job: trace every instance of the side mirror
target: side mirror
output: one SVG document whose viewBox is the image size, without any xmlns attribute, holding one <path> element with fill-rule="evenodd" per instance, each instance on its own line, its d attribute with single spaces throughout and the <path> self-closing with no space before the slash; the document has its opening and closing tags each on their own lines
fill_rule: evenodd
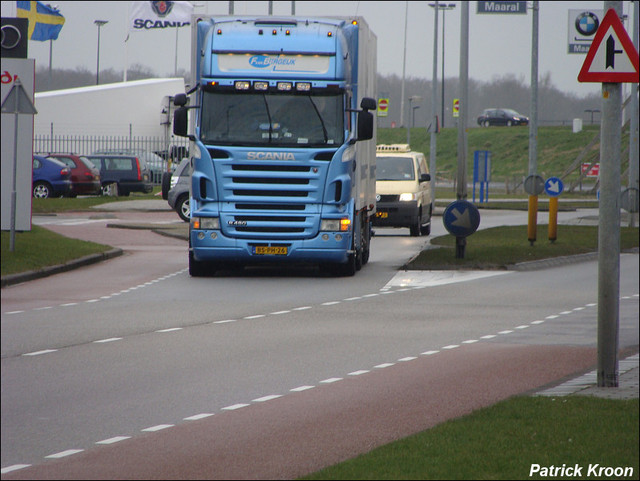
<svg viewBox="0 0 640 481">
<path fill-rule="evenodd" d="M 377 107 L 376 102 L 373 98 L 364 97 L 361 101 L 360 107 L 366 111 L 371 110 L 376 110 Z"/>
<path fill-rule="evenodd" d="M 187 95 L 184 93 L 179 93 L 174 96 L 174 98 L 173 102 L 175 106 L 182 107 L 186 105 L 187 103 Z"/>
<path fill-rule="evenodd" d="M 357 139 L 358 141 L 365 140 L 369 140 L 373 138 L 373 134 L 374 120 L 373 114 L 367 111 L 359 111 L 357 121 L 358 123 L 357 128 L 358 132 Z"/>
<path fill-rule="evenodd" d="M 431 178 L 430 174 L 426 173 L 422 173 L 420 178 L 420 182 L 426 182 L 431 180 Z"/>
<path fill-rule="evenodd" d="M 187 132 L 188 122 L 188 111 L 186 107 L 182 106 L 174 111 L 173 128 L 173 133 L 178 136 L 184 137 L 188 136 Z"/>
</svg>

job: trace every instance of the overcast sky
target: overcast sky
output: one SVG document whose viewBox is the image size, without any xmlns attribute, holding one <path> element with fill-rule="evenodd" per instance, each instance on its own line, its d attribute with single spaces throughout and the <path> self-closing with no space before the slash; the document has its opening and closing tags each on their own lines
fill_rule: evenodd
<svg viewBox="0 0 640 481">
<path fill-rule="evenodd" d="M 107 20 L 100 33 L 100 69 L 123 70 L 125 65 L 142 64 L 162 76 L 173 76 L 175 67 L 176 30 L 133 32 L 126 44 L 130 2 L 59 1 L 50 3 L 57 7 L 66 20 L 58 39 L 53 42 L 52 64 L 54 68 L 70 68 L 83 67 L 95 73 L 98 29 L 93 20 Z M 432 78 L 434 9 L 425 1 L 406 1 L 296 1 L 295 6 L 297 16 L 363 16 L 378 38 L 378 72 L 385 75 L 392 74 L 403 76 L 405 13 L 408 9 L 406 64 L 406 77 L 418 77 L 428 79 Z M 477 2 L 469 2 L 469 77 L 483 82 L 511 74 L 526 83 L 530 83 L 531 63 L 532 15 L 476 14 Z M 539 78 L 550 72 L 552 84 L 560 90 L 581 96 L 599 92 L 601 87 L 599 83 L 579 83 L 576 79 L 586 55 L 567 53 L 570 24 L 569 10 L 582 9 L 589 11 L 603 9 L 603 1 L 541 1 L 539 21 Z M 445 12 L 445 77 L 459 77 L 459 66 L 461 1 L 443 3 L 456 4 L 456 8 Z M 268 1 L 234 1 L 235 14 L 267 16 Z M 189 69 L 189 26 L 178 29 L 178 69 Z M 49 42 L 30 41 L 28 57 L 36 59 L 36 66 L 49 66 Z M 195 12 L 223 15 L 229 12 L 228 1 L 195 2 Z M 291 15 L 291 1 L 273 1 L 273 15 Z M 442 11 L 438 18 L 438 81 L 441 77 L 442 33 Z M 15 16 L 15 2 L 2 1 L 2 16 Z M 624 14 L 633 13 L 630 1 L 623 1 Z M 631 28 L 628 21 L 625 25 L 631 34 Z"/>
</svg>

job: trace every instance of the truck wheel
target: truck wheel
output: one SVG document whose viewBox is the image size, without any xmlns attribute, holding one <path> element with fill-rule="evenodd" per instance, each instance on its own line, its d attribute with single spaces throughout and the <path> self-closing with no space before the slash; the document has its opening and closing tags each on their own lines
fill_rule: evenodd
<svg viewBox="0 0 640 481">
<path fill-rule="evenodd" d="M 189 274 L 193 277 L 203 277 L 214 274 L 215 270 L 210 268 L 208 263 L 202 261 L 198 261 L 194 258 L 193 253 L 189 250 Z"/>
</svg>

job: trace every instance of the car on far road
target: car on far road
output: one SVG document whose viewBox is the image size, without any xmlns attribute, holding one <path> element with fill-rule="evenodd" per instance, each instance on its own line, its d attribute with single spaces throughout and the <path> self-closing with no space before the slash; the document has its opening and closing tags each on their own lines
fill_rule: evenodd
<svg viewBox="0 0 640 481">
<path fill-rule="evenodd" d="M 144 161 L 135 155 L 99 154 L 93 155 L 85 156 L 99 169 L 100 173 L 103 195 L 108 195 L 127 196 L 132 192 L 150 193 L 153 189 L 150 170 Z"/>
<path fill-rule="evenodd" d="M 176 210 L 180 218 L 186 222 L 190 222 L 190 186 L 192 169 L 189 158 L 184 158 L 180 163 L 171 177 L 170 189 L 168 190 L 167 200 L 172 209 Z"/>
<path fill-rule="evenodd" d="M 47 155 L 47 158 L 57 160 L 68 166 L 71 170 L 71 181 L 73 185 L 73 189 L 69 196 L 73 197 L 80 195 L 97 195 L 101 194 L 101 185 L 100 172 L 90 160 L 83 156 L 72 154 L 55 153 Z"/>
<path fill-rule="evenodd" d="M 91 155 L 109 154 L 122 155 L 134 155 L 141 159 L 145 162 L 151 173 L 151 182 L 155 184 L 161 184 L 162 174 L 168 170 L 168 162 L 156 153 L 147 151 L 128 149 L 115 149 L 113 150 L 103 150 L 95 152 Z"/>
<path fill-rule="evenodd" d="M 32 185 L 32 195 L 36 198 L 45 198 L 67 196 L 71 194 L 73 187 L 71 180 L 71 169 L 63 163 L 54 159 L 50 159 L 37 155 L 33 155 Z"/>
<path fill-rule="evenodd" d="M 481 115 L 477 119 L 477 124 L 484 127 L 495 126 L 507 126 L 528 125 L 529 121 L 529 118 L 519 113 L 512 109 L 504 108 L 491 108 L 487 109 L 484 109 Z"/>
</svg>

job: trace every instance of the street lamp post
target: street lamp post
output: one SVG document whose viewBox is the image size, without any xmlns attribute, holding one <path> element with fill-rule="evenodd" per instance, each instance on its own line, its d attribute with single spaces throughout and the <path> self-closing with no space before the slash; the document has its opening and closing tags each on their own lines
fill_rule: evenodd
<svg viewBox="0 0 640 481">
<path fill-rule="evenodd" d="M 108 23 L 108 21 L 104 20 L 95 20 L 94 22 L 98 27 L 97 51 L 97 59 L 96 80 L 96 85 L 100 84 L 99 83 L 99 67 L 100 39 L 100 30 L 102 26 Z"/>
<path fill-rule="evenodd" d="M 442 75 L 441 83 L 442 87 L 441 88 L 441 127 L 444 128 L 445 124 L 445 117 L 444 113 L 445 107 L 445 13 L 447 10 L 451 10 L 455 8 L 456 4 L 452 3 L 448 4 L 443 4 L 439 3 L 437 4 L 430 3 L 429 6 L 436 9 L 436 16 L 437 14 L 437 10 L 442 10 L 442 56 L 441 77 Z"/>
</svg>

